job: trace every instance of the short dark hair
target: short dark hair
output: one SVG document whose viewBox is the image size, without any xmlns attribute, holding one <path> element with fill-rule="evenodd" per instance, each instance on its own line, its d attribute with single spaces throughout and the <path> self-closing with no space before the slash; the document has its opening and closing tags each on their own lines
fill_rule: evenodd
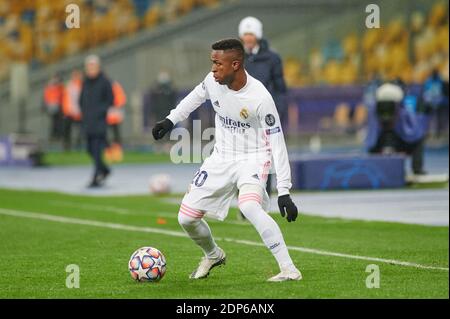
<svg viewBox="0 0 450 319">
<path fill-rule="evenodd" d="M 228 39 L 226 39 L 220 40 L 212 44 L 212 49 L 215 50 L 221 50 L 225 51 L 232 50 L 236 52 L 239 59 L 244 60 L 244 49 L 243 45 L 240 40 L 232 38 Z"/>
</svg>

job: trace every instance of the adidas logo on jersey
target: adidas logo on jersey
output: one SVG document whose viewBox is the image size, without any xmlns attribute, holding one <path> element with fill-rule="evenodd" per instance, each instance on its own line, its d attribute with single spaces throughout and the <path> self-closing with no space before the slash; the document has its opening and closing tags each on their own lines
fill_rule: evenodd
<svg viewBox="0 0 450 319">
<path fill-rule="evenodd" d="M 220 107 L 220 105 L 218 101 L 216 101 L 213 103 L 215 105 L 213 106 Z"/>
<path fill-rule="evenodd" d="M 252 175 L 252 177 L 257 179 L 258 180 L 259 180 L 259 176 L 257 174 L 253 174 L 255 175 Z"/>
</svg>

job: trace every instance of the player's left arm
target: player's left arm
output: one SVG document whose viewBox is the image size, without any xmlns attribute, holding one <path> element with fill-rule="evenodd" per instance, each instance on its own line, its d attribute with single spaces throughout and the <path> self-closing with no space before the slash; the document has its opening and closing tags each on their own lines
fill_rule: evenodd
<svg viewBox="0 0 450 319">
<path fill-rule="evenodd" d="M 264 98 L 258 109 L 258 118 L 266 136 L 268 138 L 272 152 L 275 170 L 277 177 L 278 203 L 282 217 L 287 217 L 288 222 L 295 221 L 298 215 L 298 209 L 291 199 L 289 191 L 292 186 L 291 179 L 291 172 L 289 163 L 288 154 L 282 129 L 279 116 L 272 97 L 269 95 Z"/>
<path fill-rule="evenodd" d="M 180 102 L 176 107 L 170 111 L 170 113 L 164 120 L 157 122 L 152 131 L 153 136 L 155 140 L 159 140 L 167 133 L 172 130 L 175 124 L 186 119 L 190 114 L 209 98 L 205 82 L 212 76 L 210 72 L 205 78 L 205 80 L 199 84 L 184 98 Z"/>
</svg>

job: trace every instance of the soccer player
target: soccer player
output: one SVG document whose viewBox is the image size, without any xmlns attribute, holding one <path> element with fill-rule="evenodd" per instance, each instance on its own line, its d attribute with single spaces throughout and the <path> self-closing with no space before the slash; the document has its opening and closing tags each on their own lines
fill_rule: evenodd
<svg viewBox="0 0 450 319">
<path fill-rule="evenodd" d="M 245 59 L 244 66 L 247 72 L 252 76 L 263 83 L 273 97 L 282 125 L 286 125 L 288 108 L 286 96 L 287 90 L 286 84 L 284 80 L 282 62 L 280 55 L 269 48 L 268 40 L 263 37 L 263 25 L 261 21 L 254 17 L 249 16 L 241 20 L 238 30 L 240 38 L 243 44 L 245 52 Z M 268 176 L 266 189 L 270 198 L 272 191 L 272 176 L 270 173 Z M 243 217 L 242 212 L 236 216 Z"/>
<path fill-rule="evenodd" d="M 290 257 L 279 226 L 267 213 L 269 201 L 265 188 L 267 176 L 272 164 L 272 155 L 277 176 L 278 204 L 282 217 L 287 217 L 288 223 L 297 219 L 298 211 L 289 194 L 291 186 L 288 156 L 278 113 L 271 95 L 261 82 L 250 76 L 244 69 L 244 47 L 238 39 L 224 39 L 213 44 L 211 53 L 212 69 L 205 79 L 172 110 L 166 119 L 156 123 L 152 133 L 156 140 L 160 139 L 173 128 L 175 124 L 186 119 L 192 112 L 209 98 L 215 111 L 216 141 L 212 155 L 205 160 L 192 182 L 182 201 L 178 217 L 179 223 L 192 240 L 202 249 L 205 255 L 196 270 L 189 277 L 193 279 L 206 278 L 212 268 L 225 263 L 226 257 L 225 252 L 215 243 L 210 229 L 203 216 L 225 220 L 231 201 L 238 194 L 239 209 L 254 226 L 278 263 L 281 272 L 268 281 L 300 280 L 302 276 Z"/>
</svg>

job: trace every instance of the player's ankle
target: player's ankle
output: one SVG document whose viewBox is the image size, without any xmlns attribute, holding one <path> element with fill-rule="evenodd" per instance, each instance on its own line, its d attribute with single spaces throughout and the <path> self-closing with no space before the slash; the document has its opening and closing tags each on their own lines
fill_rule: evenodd
<svg viewBox="0 0 450 319">
<path fill-rule="evenodd" d="M 217 245 L 212 251 L 206 254 L 206 257 L 209 259 L 216 259 L 220 257 L 221 255 L 221 250 Z"/>
<path fill-rule="evenodd" d="M 286 264 L 280 265 L 280 271 L 283 272 L 298 272 L 298 270 L 294 264 L 293 263 L 290 263 Z"/>
</svg>

